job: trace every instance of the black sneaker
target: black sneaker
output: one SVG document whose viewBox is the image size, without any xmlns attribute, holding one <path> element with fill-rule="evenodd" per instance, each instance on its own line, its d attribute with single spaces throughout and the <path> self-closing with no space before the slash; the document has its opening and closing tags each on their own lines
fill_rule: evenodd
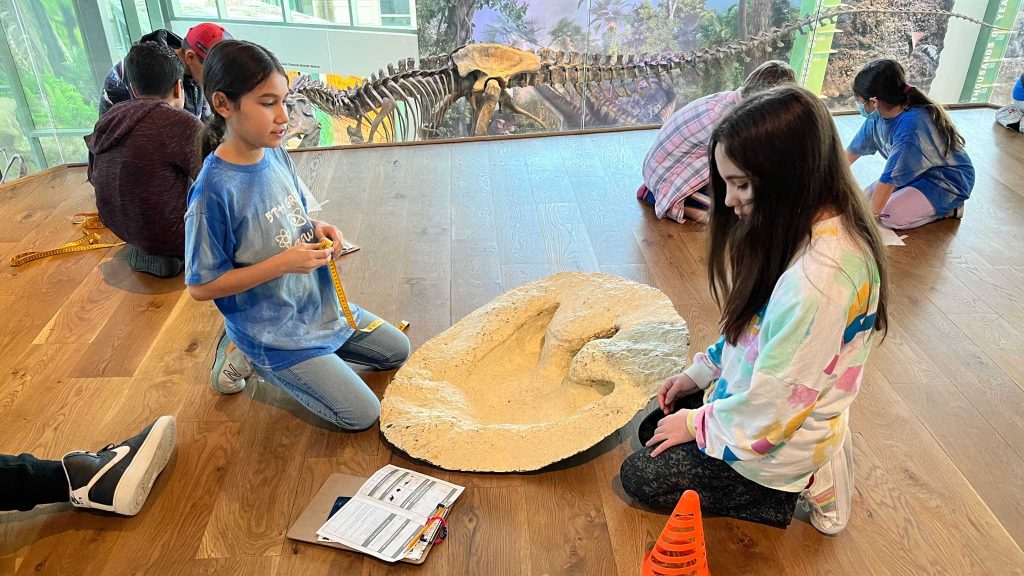
<svg viewBox="0 0 1024 576">
<path fill-rule="evenodd" d="M 176 435 L 174 416 L 162 416 L 136 436 L 117 445 L 108 445 L 97 453 L 78 451 L 68 453 L 61 459 L 69 484 L 70 500 L 74 506 L 112 512 L 129 516 L 137 514 L 144 504 L 155 480 L 167 463 L 175 446 Z"/>
</svg>

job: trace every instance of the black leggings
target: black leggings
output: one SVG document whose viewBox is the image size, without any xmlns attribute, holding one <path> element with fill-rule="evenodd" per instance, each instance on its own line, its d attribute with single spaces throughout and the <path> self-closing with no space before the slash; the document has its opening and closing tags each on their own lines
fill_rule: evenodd
<svg viewBox="0 0 1024 576">
<path fill-rule="evenodd" d="M 38 505 L 43 504 L 69 501 L 69 485 L 60 461 L 39 460 L 28 454 L 18 456 L 0 455 L 0 507 L 0 511 L 16 510 L 27 511 Z"/>
<path fill-rule="evenodd" d="M 627 458 L 621 466 L 620 479 L 626 493 L 641 504 L 667 512 L 672 510 L 685 490 L 692 489 L 700 495 L 702 514 L 709 516 L 725 516 L 784 528 L 790 523 L 800 493 L 781 491 L 763 486 L 743 477 L 724 461 L 705 455 L 694 441 L 671 447 L 656 457 L 649 456 L 655 447 L 643 447 Z M 640 425 L 638 435 L 642 446 L 654 435 L 658 421 L 666 415 L 657 407 Z M 676 408 L 699 408 L 702 403 L 702 391 L 676 401 Z"/>
</svg>

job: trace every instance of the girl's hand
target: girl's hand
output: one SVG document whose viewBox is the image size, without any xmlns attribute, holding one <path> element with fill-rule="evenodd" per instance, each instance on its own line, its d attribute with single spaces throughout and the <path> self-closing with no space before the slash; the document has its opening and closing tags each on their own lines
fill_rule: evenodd
<svg viewBox="0 0 1024 576">
<path fill-rule="evenodd" d="M 683 373 L 667 378 L 658 393 L 658 398 L 659 406 L 666 415 L 670 414 L 672 406 L 677 399 L 697 390 L 699 386 L 687 375 Z"/>
<path fill-rule="evenodd" d="M 281 275 L 292 273 L 297 274 L 308 274 L 318 268 L 327 264 L 330 260 L 332 249 L 320 249 L 318 244 L 300 243 L 274 256 Z"/>
<path fill-rule="evenodd" d="M 680 410 L 660 420 L 653 436 L 644 446 L 648 447 L 661 443 L 651 452 L 651 457 L 656 457 L 669 448 L 676 445 L 692 441 L 696 438 L 689 431 L 687 422 L 690 410 L 685 409 Z"/>
<path fill-rule="evenodd" d="M 332 253 L 341 254 L 343 243 L 343 236 L 340 230 L 335 226 L 319 221 L 315 221 L 314 229 L 314 233 L 317 239 L 322 240 L 326 238 L 331 240 L 333 244 Z"/>
</svg>

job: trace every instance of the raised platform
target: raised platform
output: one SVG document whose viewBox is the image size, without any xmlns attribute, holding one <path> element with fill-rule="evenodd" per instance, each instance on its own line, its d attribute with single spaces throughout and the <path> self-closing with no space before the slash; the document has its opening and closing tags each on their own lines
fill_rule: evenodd
<svg viewBox="0 0 1024 576">
<path fill-rule="evenodd" d="M 621 460 L 637 446 L 634 423 L 572 461 L 529 475 L 473 475 L 424 469 L 469 487 L 452 513 L 450 537 L 422 567 L 390 566 L 362 556 L 286 541 L 285 530 L 331 472 L 366 475 L 387 462 L 416 467 L 383 441 L 377 428 L 351 435 L 325 427 L 283 393 L 264 383 L 234 397 L 217 396 L 208 384 L 213 347 L 222 322 L 213 305 L 193 302 L 178 280 L 161 281 L 131 273 L 116 249 L 55 258 L 12 269 L 6 263 L 14 253 L 51 247 L 80 235 L 70 216 L 95 206 L 84 168 L 70 168 L 0 190 L 0 315 L 0 452 L 56 457 L 71 449 L 96 449 L 134 433 L 160 414 L 175 414 L 180 430 L 179 448 L 139 517 L 122 518 L 74 510 L 63 504 L 0 515 L 0 574 L 119 575 L 123 574 L 342 575 L 635 575 L 666 518 L 626 504 L 616 479 Z M 855 516 L 848 530 L 834 539 L 821 536 L 805 521 L 780 530 L 724 519 L 705 520 L 713 575 L 1006 575 L 1024 573 L 1024 239 L 1024 137 L 993 125 L 991 109 L 954 111 L 978 170 L 978 184 L 963 221 L 943 221 L 909 233 L 906 246 L 893 248 L 892 328 L 876 352 L 852 417 L 856 458 Z M 323 215 L 364 249 L 344 259 L 340 270 L 352 299 L 389 320 L 407 319 L 416 346 L 508 288 L 559 270 L 603 271 L 651 283 L 669 295 L 692 328 L 695 350 L 716 336 L 717 315 L 706 285 L 702 228 L 656 220 L 633 196 L 652 131 L 487 142 L 297 153 L 293 158 L 316 197 L 327 200 Z M 862 159 L 855 167 L 864 184 L 881 171 L 880 159 Z M 860 121 L 856 116 L 836 118 L 847 142 Z M 369 374 L 369 383 L 381 394 L 389 377 Z"/>
</svg>

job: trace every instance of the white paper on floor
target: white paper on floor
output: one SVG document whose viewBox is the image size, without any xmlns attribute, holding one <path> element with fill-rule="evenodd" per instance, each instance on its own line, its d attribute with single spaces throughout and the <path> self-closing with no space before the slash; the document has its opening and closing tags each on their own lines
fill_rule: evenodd
<svg viewBox="0 0 1024 576">
<path fill-rule="evenodd" d="M 878 229 L 885 246 L 905 246 L 903 239 L 907 237 L 906 235 L 898 235 L 897 232 L 882 225 L 878 225 Z"/>
</svg>

